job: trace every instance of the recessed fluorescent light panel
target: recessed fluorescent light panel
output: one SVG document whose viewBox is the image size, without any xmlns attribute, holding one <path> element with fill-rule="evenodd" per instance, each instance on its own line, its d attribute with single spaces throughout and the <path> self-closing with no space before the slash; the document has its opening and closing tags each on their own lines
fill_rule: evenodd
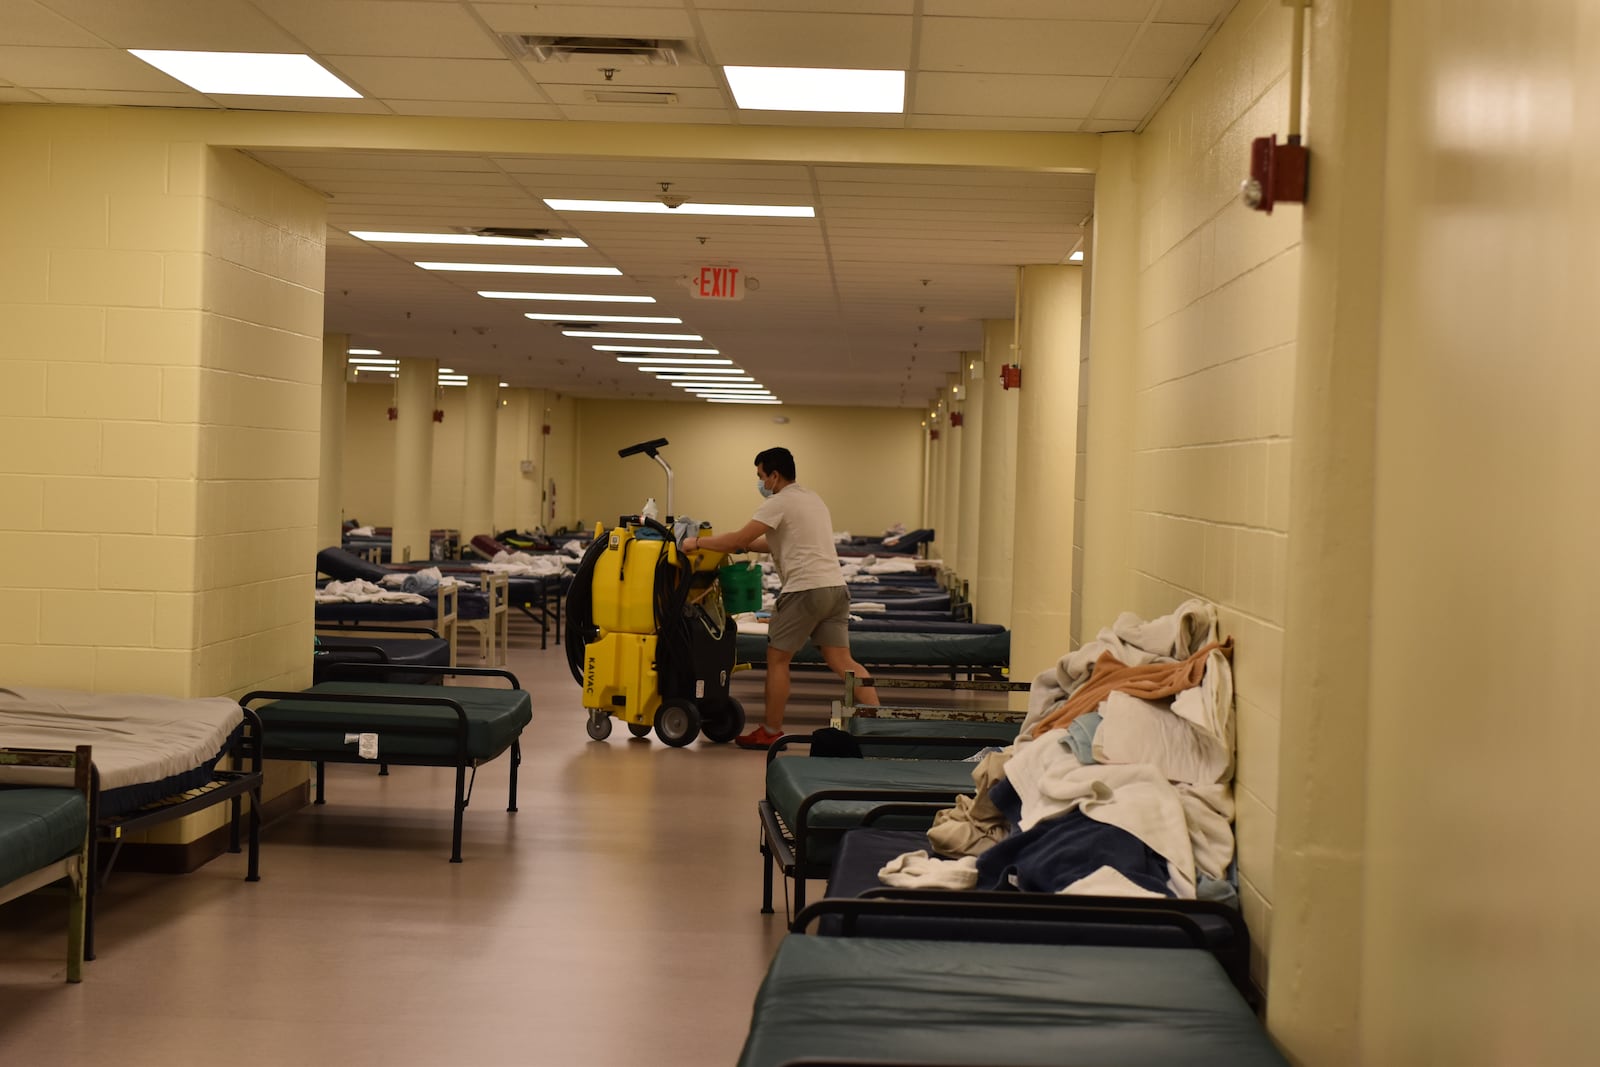
<svg viewBox="0 0 1600 1067">
<path fill-rule="evenodd" d="M 656 364 L 718 366 L 728 367 L 732 365 L 732 359 L 681 357 L 665 357 L 617 356 L 617 362 L 627 364 Z"/>
<path fill-rule="evenodd" d="M 612 323 L 653 324 L 681 324 L 683 319 L 675 317 L 629 316 L 609 315 L 548 313 L 523 313 L 526 318 L 541 321 Z"/>
<path fill-rule="evenodd" d="M 734 66 L 725 66 L 724 71 L 738 107 L 744 110 L 899 114 L 904 110 L 905 72 L 899 70 Z"/>
<path fill-rule="evenodd" d="M 782 401 L 775 398 L 765 399 L 752 398 L 748 399 L 742 399 L 715 397 L 707 397 L 705 402 L 714 403 L 760 405 L 772 406 L 781 405 Z"/>
<path fill-rule="evenodd" d="M 1077 263 L 1083 262 L 1084 258 L 1084 254 L 1082 250 L 1079 250 L 1072 253 L 1068 258 L 1068 262 Z"/>
<path fill-rule="evenodd" d="M 673 209 L 658 201 L 640 201 L 565 199 L 545 198 L 545 202 L 552 210 L 570 212 L 593 212 L 765 217 L 812 218 L 816 215 L 813 207 L 805 206 L 719 204 L 686 202 Z"/>
<path fill-rule="evenodd" d="M 754 384 L 754 379 L 747 376 L 728 376 L 657 374 L 656 378 L 682 388 L 691 388 L 715 384 Z"/>
<path fill-rule="evenodd" d="M 622 272 L 616 267 L 465 263 L 435 262 L 416 262 L 415 265 L 425 270 L 440 271 L 558 275 L 611 276 L 621 276 Z"/>
<path fill-rule="evenodd" d="M 503 236 L 464 234 L 378 231 L 349 231 L 351 236 L 365 241 L 377 243 L 438 244 L 458 245 L 584 248 L 588 245 L 581 239 L 573 237 L 534 239 Z"/>
<path fill-rule="evenodd" d="M 131 54 L 198 91 L 207 94 L 331 98 L 360 98 L 361 94 L 346 84 L 307 55 L 295 54 L 129 49 Z"/>
<path fill-rule="evenodd" d="M 602 332 L 581 329 L 561 331 L 564 336 L 610 339 L 639 340 L 703 341 L 703 336 L 696 334 L 644 333 L 616 332 Z"/>
<path fill-rule="evenodd" d="M 592 345 L 593 350 L 606 352 L 647 353 L 662 353 L 678 355 L 720 355 L 720 350 L 713 348 L 690 348 L 612 345 Z"/>
<path fill-rule="evenodd" d="M 347 350 L 347 354 L 353 356 L 381 356 L 381 350 L 373 349 L 351 348 Z"/>
<path fill-rule="evenodd" d="M 733 368 L 698 369 L 669 366 L 638 366 L 639 370 L 644 373 L 652 373 L 664 379 L 689 378 L 694 378 L 709 374 L 719 375 L 738 374 L 744 374 L 743 369 Z"/>
<path fill-rule="evenodd" d="M 479 296 L 492 299 L 513 299 L 555 301 L 590 302 L 655 303 L 655 298 L 647 296 L 597 294 L 478 291 Z"/>
</svg>

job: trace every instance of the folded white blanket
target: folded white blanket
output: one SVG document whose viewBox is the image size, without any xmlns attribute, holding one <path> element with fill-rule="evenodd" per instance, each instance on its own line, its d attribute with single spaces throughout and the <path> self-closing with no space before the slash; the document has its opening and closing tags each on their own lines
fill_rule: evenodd
<svg viewBox="0 0 1600 1067">
<path fill-rule="evenodd" d="M 333 581 L 315 592 L 316 603 L 335 603 L 339 602 L 362 603 L 426 603 L 428 598 L 421 595 L 390 590 L 368 581 L 358 579 L 343 582 Z"/>
<path fill-rule="evenodd" d="M 946 860 L 929 856 L 928 852 L 919 850 L 903 854 L 889 861 L 878 873 L 880 882 L 891 886 L 911 888 L 938 888 L 959 890 L 972 888 L 977 882 L 977 856 L 964 856 L 955 860 Z"/>
<path fill-rule="evenodd" d="M 1160 898 L 1162 894 L 1147 889 L 1134 883 L 1123 874 L 1110 866 L 1101 866 L 1097 870 L 1059 890 L 1059 894 Z"/>
<path fill-rule="evenodd" d="M 1121 764 L 1147 763 L 1155 766 L 1168 781 L 1201 784 L 1224 782 L 1231 778 L 1231 754 L 1221 741 L 1175 713 L 1166 702 L 1156 703 L 1114 691 L 1098 706 L 1102 719 L 1092 741 L 1095 762 Z"/>
<path fill-rule="evenodd" d="M 569 573 L 569 558 L 555 555 L 543 555 L 535 556 L 524 553 L 509 553 L 501 552 L 496 555 L 492 561 L 472 563 L 475 569 L 492 573 L 501 573 L 518 577 L 534 577 L 557 576 Z"/>
</svg>

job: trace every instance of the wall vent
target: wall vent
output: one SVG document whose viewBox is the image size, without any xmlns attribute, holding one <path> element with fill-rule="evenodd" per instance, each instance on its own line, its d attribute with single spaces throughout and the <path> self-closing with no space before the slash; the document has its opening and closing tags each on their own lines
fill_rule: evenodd
<svg viewBox="0 0 1600 1067">
<path fill-rule="evenodd" d="M 500 35 L 514 54 L 538 63 L 585 61 L 595 61 L 619 65 L 688 65 L 702 63 L 698 50 L 692 41 L 681 39 L 651 38 L 559 36 L 509 33 Z"/>
<path fill-rule="evenodd" d="M 592 102 L 606 104 L 650 105 L 667 105 L 676 104 L 678 100 L 676 93 L 666 91 L 622 90 L 591 90 L 586 94 Z"/>
</svg>

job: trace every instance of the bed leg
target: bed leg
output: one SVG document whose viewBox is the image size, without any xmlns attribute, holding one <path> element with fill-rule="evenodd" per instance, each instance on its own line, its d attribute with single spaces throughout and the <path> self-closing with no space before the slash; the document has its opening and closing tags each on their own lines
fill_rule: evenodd
<svg viewBox="0 0 1600 1067">
<path fill-rule="evenodd" d="M 775 860 L 772 853 L 763 835 L 760 849 L 763 859 L 763 890 L 761 914 L 774 914 L 772 903 L 774 884 L 773 871 Z"/>
<path fill-rule="evenodd" d="M 456 788 L 453 827 L 452 852 L 450 863 L 462 863 L 461 851 L 464 811 L 466 806 L 465 793 L 465 766 L 458 764 L 456 771 Z"/>
<path fill-rule="evenodd" d="M 83 959 L 87 961 L 94 961 L 95 904 L 97 894 L 98 872 L 98 833 L 91 829 L 87 863 L 83 875 L 85 880 L 84 893 L 85 913 Z"/>
<path fill-rule="evenodd" d="M 389 765 L 385 762 L 380 764 L 379 776 L 389 776 Z"/>
<path fill-rule="evenodd" d="M 256 882 L 260 881 L 259 868 L 259 841 L 261 822 L 261 787 L 258 785 L 249 791 L 251 803 L 248 818 L 248 829 L 247 882 Z"/>
<path fill-rule="evenodd" d="M 325 763 L 319 760 L 316 764 L 316 772 L 315 795 L 314 803 L 318 805 L 325 804 Z"/>
<path fill-rule="evenodd" d="M 75 875 L 71 880 L 72 895 L 69 905 L 67 983 L 77 983 L 82 981 L 82 966 L 85 956 L 85 943 L 87 927 L 87 898 L 89 875 L 82 867 L 83 856 L 89 850 L 85 849 L 80 854 L 80 863 Z"/>
<path fill-rule="evenodd" d="M 237 854 L 241 851 L 241 839 L 240 828 L 242 809 L 242 802 L 240 797 L 236 796 L 230 802 L 230 831 L 228 853 Z"/>
<path fill-rule="evenodd" d="M 507 811 L 514 813 L 518 811 L 517 802 L 518 769 L 521 761 L 520 746 L 520 740 L 514 740 L 511 750 L 509 798 Z"/>
</svg>

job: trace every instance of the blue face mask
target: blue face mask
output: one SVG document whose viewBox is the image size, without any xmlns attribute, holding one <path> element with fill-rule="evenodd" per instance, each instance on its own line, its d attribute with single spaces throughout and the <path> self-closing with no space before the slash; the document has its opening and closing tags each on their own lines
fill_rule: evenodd
<svg viewBox="0 0 1600 1067">
<path fill-rule="evenodd" d="M 763 498 L 767 498 L 773 496 L 773 491 L 769 489 L 763 481 L 758 481 L 758 490 Z"/>
</svg>

